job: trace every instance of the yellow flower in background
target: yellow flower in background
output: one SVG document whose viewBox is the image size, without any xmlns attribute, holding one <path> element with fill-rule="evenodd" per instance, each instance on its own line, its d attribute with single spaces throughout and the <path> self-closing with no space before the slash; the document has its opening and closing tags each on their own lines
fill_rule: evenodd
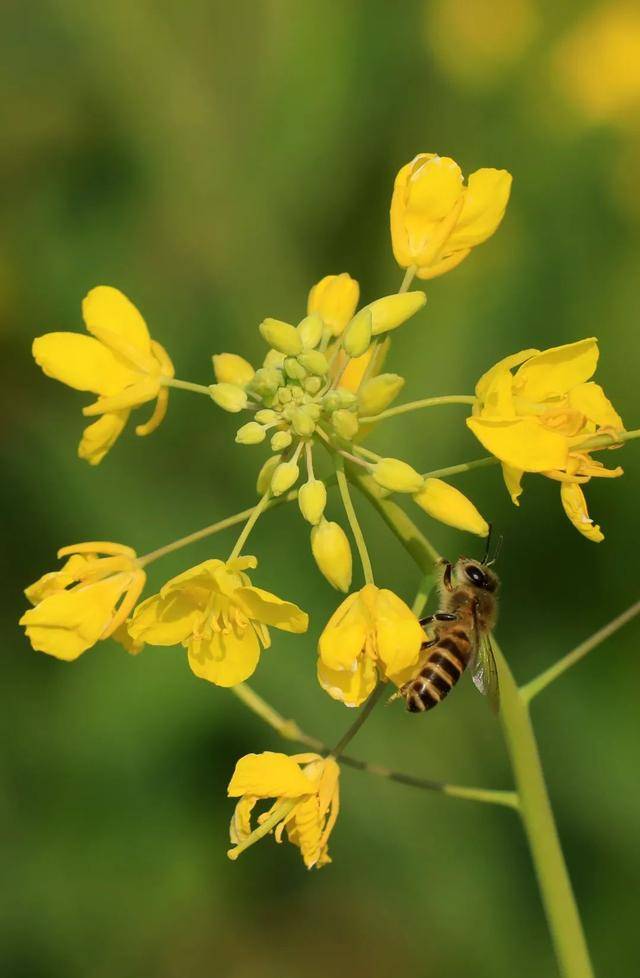
<svg viewBox="0 0 640 978">
<path fill-rule="evenodd" d="M 637 116 L 640 109 L 640 8 L 636 2 L 613 2 L 595 6 L 572 29 L 560 43 L 553 58 L 552 71 L 558 87 L 586 121 L 593 123 L 612 121 L 637 126 Z"/>
<path fill-rule="evenodd" d="M 73 660 L 99 641 L 113 635 L 125 621 L 133 609 L 144 587 L 146 576 L 138 564 L 135 551 L 120 544 L 105 542 L 90 542 L 65 547 L 58 551 L 58 557 L 69 557 L 66 563 L 57 571 L 45 574 L 24 592 L 34 607 L 23 614 L 19 623 L 25 627 L 26 634 L 34 649 L 67 661 Z"/>
<path fill-rule="evenodd" d="M 421 153 L 399 171 L 395 181 L 390 213 L 392 244 L 396 260 L 401 267 L 416 266 L 418 278 L 429 279 L 445 273 L 460 264 L 473 248 L 491 237 L 503 218 L 510 195 L 512 177 L 507 171 L 488 168 L 479 169 L 470 175 L 466 186 L 459 166 L 454 160 L 431 153 Z"/>
<path fill-rule="evenodd" d="M 82 410 L 87 417 L 100 416 L 85 429 L 78 448 L 79 456 L 94 466 L 101 461 L 124 429 L 132 409 L 155 399 L 155 409 L 147 422 L 136 427 L 136 434 L 143 436 L 149 434 L 157 428 L 165 416 L 168 402 L 168 391 L 162 380 L 174 377 L 174 368 L 164 348 L 150 337 L 145 321 L 132 303 L 117 289 L 100 285 L 90 291 L 82 303 L 83 319 L 90 335 L 66 332 L 49 333 L 35 339 L 33 345 L 33 356 L 45 374 L 80 391 L 90 391 L 98 395 L 98 400 Z"/>
<path fill-rule="evenodd" d="M 617 477 L 623 474 L 622 468 L 609 469 L 577 447 L 591 436 L 600 433 L 618 433 L 624 430 L 622 421 L 599 385 L 590 380 L 596 369 L 599 352 L 596 338 L 589 338 L 541 352 L 531 349 L 506 357 L 483 375 L 476 386 L 477 401 L 467 424 L 484 447 L 502 462 L 505 482 L 515 505 L 522 491 L 521 482 L 524 472 L 537 472 L 566 484 L 587 483 L 591 477 Z M 574 525 L 589 539 L 598 539 L 587 515 L 583 496 L 565 491 L 563 504 Z"/>
<path fill-rule="evenodd" d="M 347 273 L 326 276 L 313 286 L 309 293 L 307 311 L 309 316 L 318 312 L 332 336 L 339 336 L 354 315 L 358 303 L 360 290 L 358 282 Z"/>
<path fill-rule="evenodd" d="M 320 868 L 331 861 L 328 852 L 328 840 L 339 813 L 339 766 L 332 757 L 325 758 L 313 753 L 292 755 L 270 752 L 259 754 L 249 754 L 239 760 L 228 787 L 228 796 L 239 798 L 230 826 L 230 839 L 234 847 L 227 853 L 232 860 L 256 841 L 275 829 L 275 839 L 279 844 L 285 831 L 290 842 L 298 847 L 307 868 Z M 251 817 L 255 804 L 265 799 L 275 799 L 273 805 L 258 817 L 258 827 L 252 830 Z"/>
<path fill-rule="evenodd" d="M 351 707 L 359 706 L 374 689 L 379 679 L 392 681 L 399 686 L 408 679 L 416 668 L 425 636 L 417 618 L 405 602 L 391 591 L 368 583 L 360 591 L 350 594 L 335 611 L 320 636 L 318 647 L 318 680 L 323 689 L 336 699 Z"/>
<path fill-rule="evenodd" d="M 217 559 L 208 560 L 171 579 L 154 595 L 140 604 L 128 625 L 129 634 L 135 642 L 161 646 L 183 645 L 188 651 L 189 665 L 196 676 L 225 687 L 236 685 L 251 676 L 257 667 L 261 650 L 270 646 L 269 626 L 289 632 L 300 633 L 307 631 L 309 616 L 297 606 L 253 585 L 245 571 L 257 567 L 256 557 L 246 556 L 225 562 Z"/>
</svg>

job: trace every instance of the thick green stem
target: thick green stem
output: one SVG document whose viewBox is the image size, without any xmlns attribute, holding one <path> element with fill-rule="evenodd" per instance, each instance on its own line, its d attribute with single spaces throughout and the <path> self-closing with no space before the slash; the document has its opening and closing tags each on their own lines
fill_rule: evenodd
<svg viewBox="0 0 640 978">
<path fill-rule="evenodd" d="M 547 791 L 537 746 L 526 702 L 519 691 L 509 667 L 500 649 L 496 646 L 496 657 L 499 671 L 501 695 L 500 721 L 515 777 L 520 813 L 528 842 L 561 975 L 565 978 L 593 978 L 593 972 L 577 907 L 568 874 Z M 356 474 L 355 480 L 423 571 L 438 555 L 406 514 L 388 500 L 380 500 L 370 486 L 371 481 Z"/>
</svg>

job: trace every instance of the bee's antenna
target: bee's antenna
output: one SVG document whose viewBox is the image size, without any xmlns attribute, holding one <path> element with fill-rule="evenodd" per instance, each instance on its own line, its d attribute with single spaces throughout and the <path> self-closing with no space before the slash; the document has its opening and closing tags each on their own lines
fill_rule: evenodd
<svg viewBox="0 0 640 978">
<path fill-rule="evenodd" d="M 504 538 L 505 537 L 501 534 L 498 539 L 495 551 L 494 550 L 494 555 L 492 559 L 489 563 L 494 564 L 497 560 L 501 552 L 502 547 Z"/>
<path fill-rule="evenodd" d="M 492 534 L 492 524 L 488 523 L 489 528 L 486 540 L 485 552 L 481 562 L 483 565 L 487 565 L 490 550 Z"/>
</svg>

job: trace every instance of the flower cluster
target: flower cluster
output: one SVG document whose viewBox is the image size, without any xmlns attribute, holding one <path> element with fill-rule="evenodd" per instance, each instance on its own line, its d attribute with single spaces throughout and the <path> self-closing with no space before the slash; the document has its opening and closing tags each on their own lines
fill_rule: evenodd
<svg viewBox="0 0 640 978">
<path fill-rule="evenodd" d="M 133 655 L 150 646 L 184 646 L 192 673 L 211 683 L 253 697 L 244 683 L 256 671 L 262 651 L 270 646 L 270 628 L 300 635 L 308 630 L 309 616 L 297 605 L 253 584 L 247 572 L 257 569 L 257 559 L 243 552 L 254 524 L 270 508 L 295 498 L 310 531 L 311 552 L 319 570 L 332 586 L 347 595 L 320 633 L 316 673 L 322 690 L 349 707 L 357 707 L 387 682 L 402 688 L 424 665 L 427 643 L 418 615 L 424 602 L 410 606 L 390 589 L 378 586 L 349 488 L 355 484 L 379 507 L 399 493 L 435 520 L 481 537 L 489 535 L 489 524 L 464 494 L 440 477 L 444 472 L 421 472 L 402 458 L 382 457 L 363 443 L 386 418 L 439 404 L 471 405 L 468 427 L 503 468 L 506 485 L 517 504 L 524 472 L 541 473 L 560 482 L 563 505 L 574 525 L 592 541 L 603 537 L 587 515 L 581 485 L 593 477 L 620 476 L 622 469 L 607 470 L 591 454 L 589 439 L 607 434 L 611 445 L 623 431 L 622 421 L 592 377 L 599 355 L 593 338 L 542 352 L 531 349 L 506 358 L 480 378 L 474 395 L 429 398 L 391 408 L 405 381 L 398 374 L 382 372 L 392 333 L 425 307 L 426 294 L 409 289 L 414 278 L 431 279 L 453 269 L 497 229 L 507 205 L 512 177 L 504 170 L 480 169 L 465 182 L 454 160 L 422 153 L 398 172 L 391 204 L 391 235 L 395 258 L 406 271 L 400 290 L 359 307 L 359 284 L 347 273 L 325 276 L 309 292 L 306 314 L 297 325 L 268 317 L 257 327 L 268 348 L 257 369 L 236 352 L 212 355 L 215 383 L 199 384 L 176 379 L 169 355 L 151 337 L 139 312 L 119 290 L 101 286 L 90 291 L 82 305 L 88 334 L 53 332 L 34 340 L 33 355 L 45 374 L 98 397 L 83 413 L 97 419 L 83 432 L 78 455 L 95 466 L 118 439 L 133 409 L 155 400 L 152 418 L 135 429 L 138 435 L 150 434 L 165 416 L 169 387 L 200 393 L 227 412 L 246 415 L 235 436 L 240 445 L 270 445 L 256 479 L 260 500 L 252 508 L 140 557 L 128 546 L 104 542 L 81 544 L 58 551 L 66 563 L 25 590 L 32 607 L 19 619 L 34 649 L 72 661 L 100 641 L 113 636 Z M 232 858 L 271 831 L 279 842 L 285 831 L 309 868 L 329 863 L 328 842 L 339 808 L 339 748 L 331 754 L 250 754 L 239 761 L 229 785 L 229 796 L 239 799 L 231 825 Z M 213 557 L 177 575 L 140 603 L 149 562 L 238 522 L 244 525 L 227 559 Z M 325 517 L 328 492 L 335 483 L 359 558 L 364 584 L 352 592 L 353 546 L 341 521 Z M 266 798 L 274 801 L 251 827 L 252 809 Z"/>
</svg>

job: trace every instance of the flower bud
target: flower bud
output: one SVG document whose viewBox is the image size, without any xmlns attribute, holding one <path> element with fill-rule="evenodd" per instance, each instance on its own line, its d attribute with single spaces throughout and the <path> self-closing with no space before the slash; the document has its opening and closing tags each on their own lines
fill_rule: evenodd
<svg viewBox="0 0 640 978">
<path fill-rule="evenodd" d="M 256 490 L 259 495 L 263 496 L 269 487 L 275 470 L 281 461 L 281 455 L 273 455 L 267 459 L 259 471 L 256 484 Z"/>
<path fill-rule="evenodd" d="M 312 376 L 303 381 L 303 389 L 309 394 L 313 396 L 319 392 L 323 383 L 320 377 Z"/>
<path fill-rule="evenodd" d="M 396 328 L 410 318 L 420 309 L 424 306 L 427 300 L 424 292 L 418 291 L 399 293 L 380 298 L 362 309 L 355 318 L 354 322 L 370 312 L 372 323 L 372 334 L 375 336 Z"/>
<path fill-rule="evenodd" d="M 351 407 L 357 403 L 357 396 L 350 390 L 339 388 L 337 392 L 338 399 L 340 407 Z"/>
<path fill-rule="evenodd" d="M 290 415 L 290 420 L 294 430 L 300 437 L 307 437 L 314 433 L 315 427 L 315 422 L 312 416 L 307 412 L 305 407 L 293 409 Z"/>
<path fill-rule="evenodd" d="M 280 417 L 276 411 L 269 409 L 261 409 L 255 412 L 255 420 L 262 424 L 271 424 L 280 420 Z"/>
<path fill-rule="evenodd" d="M 416 493 L 420 491 L 424 482 L 423 477 L 409 465 L 402 460 L 391 458 L 383 458 L 373 467 L 372 474 L 376 482 L 382 487 L 393 492 L 403 492 Z"/>
<path fill-rule="evenodd" d="M 456 488 L 437 478 L 426 478 L 423 487 L 413 498 L 415 502 L 430 516 L 450 526 L 485 537 L 489 534 L 489 525 L 469 499 Z"/>
<path fill-rule="evenodd" d="M 321 406 L 316 402 L 309 402 L 304 405 L 304 409 L 307 414 L 315 421 L 319 420 L 320 416 L 322 412 Z"/>
<path fill-rule="evenodd" d="M 294 461 L 281 462 L 274 470 L 271 480 L 271 491 L 274 496 L 279 496 L 286 492 L 295 484 L 299 477 L 299 467 Z"/>
<path fill-rule="evenodd" d="M 345 351 L 350 357 L 355 358 L 363 355 L 368 349 L 371 342 L 373 323 L 370 309 L 366 308 L 355 316 L 346 328 L 342 337 L 342 345 Z"/>
<path fill-rule="evenodd" d="M 344 592 L 348 591 L 351 583 L 352 573 L 352 557 L 349 542 L 342 528 L 337 523 L 323 520 L 320 524 L 312 528 L 311 535 L 311 547 L 314 558 L 321 572 L 333 587 Z"/>
<path fill-rule="evenodd" d="M 298 359 L 308 373 L 322 377 L 327 374 L 329 367 L 326 357 L 320 352 L 315 350 L 311 350 L 301 354 Z"/>
<path fill-rule="evenodd" d="M 293 403 L 297 405 L 303 402 L 304 396 L 304 392 L 300 386 L 292 386 L 291 389 L 291 395 Z"/>
<path fill-rule="evenodd" d="M 331 421 L 335 430 L 340 437 L 350 442 L 356 434 L 359 426 L 357 416 L 352 412 L 345 409 L 338 409 L 332 415 Z"/>
<path fill-rule="evenodd" d="M 284 379 L 281 371 L 273 367 L 262 367 L 257 370 L 251 384 L 251 389 L 261 397 L 272 397 L 282 384 Z"/>
<path fill-rule="evenodd" d="M 249 445 L 253 445 L 261 443 L 265 439 L 266 435 L 265 429 L 255 421 L 251 421 L 240 427 L 236 434 L 235 441 L 240 444 Z"/>
<path fill-rule="evenodd" d="M 292 391 L 291 387 L 282 387 L 278 392 L 278 399 L 280 403 L 284 405 L 289 404 L 292 400 Z"/>
<path fill-rule="evenodd" d="M 209 385 L 209 389 L 211 397 L 218 406 L 231 413 L 237 413 L 246 408 L 247 404 L 247 396 L 243 388 L 231 383 L 217 383 L 219 384 Z"/>
<path fill-rule="evenodd" d="M 346 273 L 342 273 L 338 275 L 327 275 L 310 290 L 308 302 L 308 314 L 318 312 L 324 323 L 335 337 L 339 335 L 353 316 L 359 299 L 359 284 Z"/>
<path fill-rule="evenodd" d="M 271 348 L 266 355 L 263 362 L 263 366 L 269 368 L 273 368 L 281 370 L 283 366 L 285 355 L 279 351 Z"/>
<path fill-rule="evenodd" d="M 323 407 L 328 414 L 330 414 L 341 406 L 340 398 L 337 390 L 331 390 L 326 394 L 322 400 Z"/>
<path fill-rule="evenodd" d="M 243 387 L 247 385 L 253 379 L 255 371 L 249 362 L 240 356 L 232 353 L 223 353 L 212 356 L 214 373 L 218 383 L 228 383 Z"/>
<path fill-rule="evenodd" d="M 304 518 L 313 525 L 318 524 L 322 517 L 326 506 L 327 496 L 326 488 L 324 484 L 321 480 L 313 479 L 303 484 L 300 488 L 298 494 L 298 501 L 299 507 Z"/>
<path fill-rule="evenodd" d="M 308 350 L 316 347 L 321 340 L 323 329 L 323 321 L 321 317 L 318 313 L 313 313 L 301 321 L 297 327 L 303 347 Z"/>
<path fill-rule="evenodd" d="M 358 393 L 358 411 L 361 416 L 365 417 L 378 414 L 386 408 L 396 397 L 404 385 L 404 378 L 396 374 L 385 373 L 366 381 L 361 387 Z"/>
<path fill-rule="evenodd" d="M 274 452 L 281 452 L 288 448 L 292 441 L 292 436 L 290 431 L 282 430 L 275 433 L 271 439 L 271 447 Z"/>
<path fill-rule="evenodd" d="M 259 331 L 267 343 L 276 350 L 286 355 L 295 356 L 302 351 L 302 342 L 296 329 L 291 325 L 282 321 L 271 318 L 267 318 L 259 325 Z"/>
<path fill-rule="evenodd" d="M 303 380 L 307 375 L 307 371 L 300 361 L 295 357 L 287 357 L 284 362 L 284 372 L 290 379 L 297 380 Z"/>
</svg>

